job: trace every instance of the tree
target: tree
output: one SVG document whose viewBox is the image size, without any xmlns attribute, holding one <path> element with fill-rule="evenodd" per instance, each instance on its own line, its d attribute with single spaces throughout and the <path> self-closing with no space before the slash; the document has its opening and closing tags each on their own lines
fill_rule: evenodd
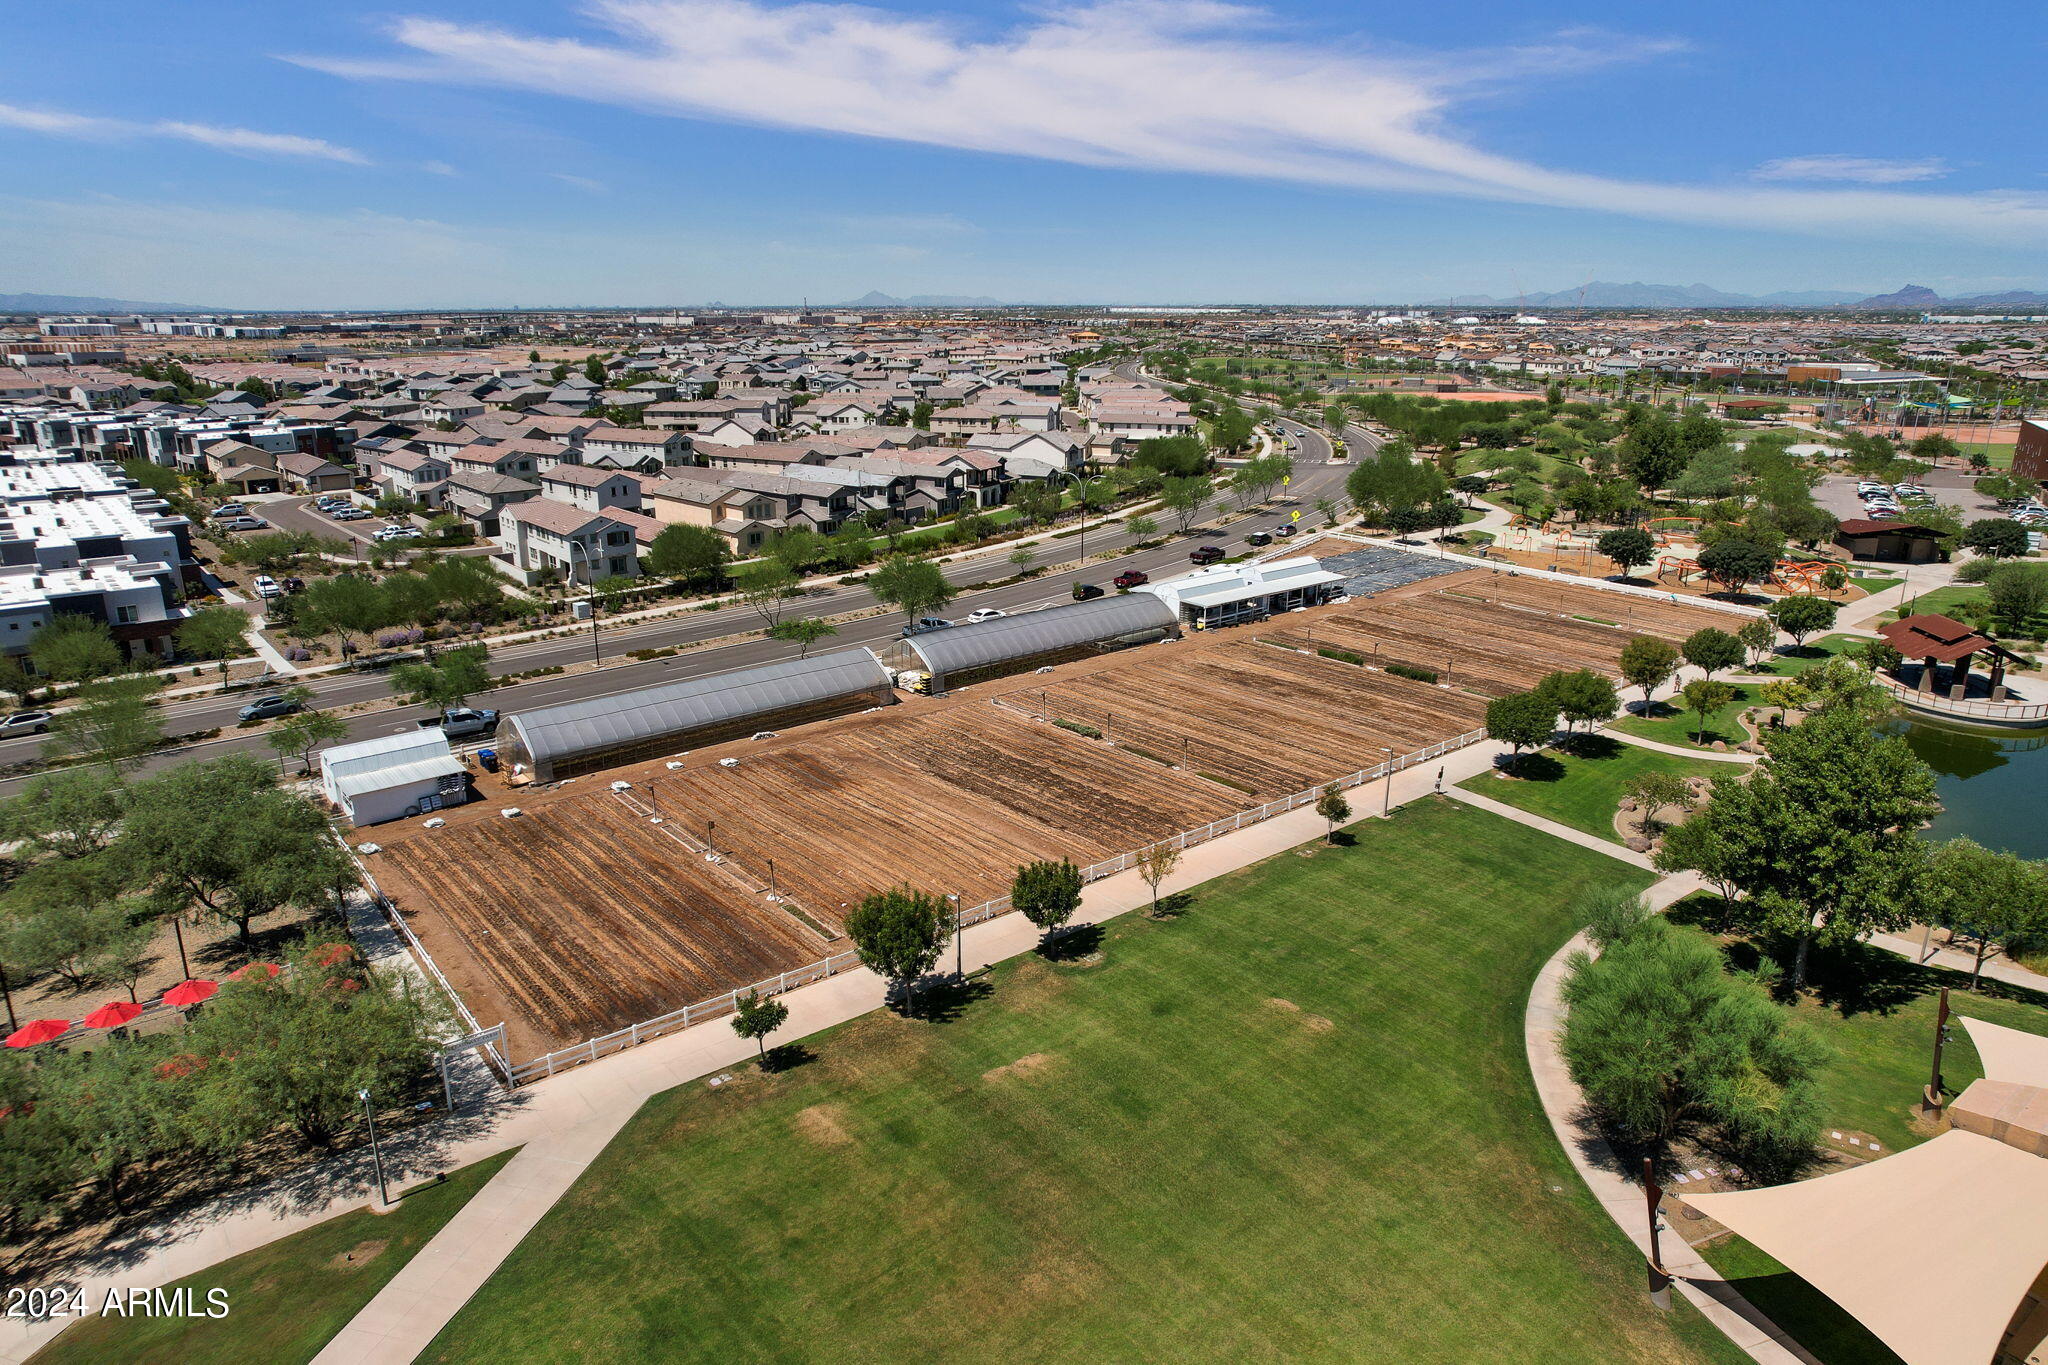
<svg viewBox="0 0 2048 1365">
<path fill-rule="evenodd" d="M 1036 552 L 1031 546 L 1019 545 L 1011 550 L 1007 557 L 1008 561 L 1020 577 L 1028 570 L 1037 558 Z"/>
<path fill-rule="evenodd" d="M 1694 802 L 1692 789 L 1685 779 L 1677 774 L 1658 770 L 1647 770 L 1630 778 L 1623 786 L 1624 795 L 1634 800 L 1642 814 L 1642 823 L 1645 834 L 1651 833 L 1656 823 L 1656 816 L 1665 807 L 1674 806 L 1689 810 Z"/>
<path fill-rule="evenodd" d="M 587 356 L 584 368 L 584 375 L 589 382 L 602 388 L 608 383 L 609 377 L 603 362 L 598 355 Z"/>
<path fill-rule="evenodd" d="M 1778 629 L 1766 617 L 1758 617 L 1745 622 L 1735 633 L 1738 642 L 1743 645 L 1751 665 L 1759 664 L 1763 657 L 1774 649 Z"/>
<path fill-rule="evenodd" d="M 193 904 L 234 926 L 246 945 L 252 919 L 285 907 L 313 908 L 330 903 L 337 889 L 355 880 L 351 865 L 330 836 L 323 814 L 306 799 L 277 787 L 275 769 L 254 755 L 234 754 L 168 768 L 133 786 L 119 848 L 166 913 L 176 913 Z"/>
<path fill-rule="evenodd" d="M 1668 681 L 1677 670 L 1680 659 L 1679 651 L 1667 641 L 1658 636 L 1642 635 L 1633 638 L 1624 646 L 1619 659 L 1619 670 L 1625 683 L 1642 689 L 1646 714 L 1652 701 L 1654 692 Z"/>
<path fill-rule="evenodd" d="M 1995 568 L 1985 582 L 1991 613 L 1998 625 L 2007 631 L 2018 632 L 2027 629 L 2033 618 L 2048 607 L 2048 565 L 2004 563 Z"/>
<path fill-rule="evenodd" d="M 1780 679 L 1763 684 L 1759 691 L 1759 695 L 1764 704 L 1776 708 L 1778 712 L 1778 722 L 1782 724 L 1787 712 L 1804 707 L 1810 699 L 1811 694 L 1802 682 L 1797 679 Z"/>
<path fill-rule="evenodd" d="M 350 574 L 340 575 L 311 583 L 299 599 L 299 618 L 313 629 L 336 636 L 344 654 L 354 652 L 354 639 L 369 634 L 389 623 L 388 600 L 377 584 L 368 578 Z"/>
<path fill-rule="evenodd" d="M 1753 933 L 1781 935 L 1795 945 L 1789 983 L 1794 992 L 1804 987 L 1811 948 L 1846 942 L 1866 932 L 1897 929 L 1914 920 L 1924 900 L 1927 847 L 1916 832 L 1937 810 L 1932 772 L 1897 735 L 1873 734 L 1865 716 L 1847 707 L 1811 713 L 1800 725 L 1765 733 L 1765 755 L 1746 781 L 1718 776 L 1710 803 L 1668 839 L 1658 861 L 1665 870 L 1693 868 L 1744 893 L 1734 907 Z"/>
<path fill-rule="evenodd" d="M 799 658 L 806 657 L 810 648 L 820 641 L 838 635 L 838 629 L 824 618 L 804 617 L 784 620 L 769 628 L 766 633 L 772 638 L 797 644 L 799 648 Z"/>
<path fill-rule="evenodd" d="M 786 608 L 786 599 L 799 583 L 798 576 L 783 563 L 774 559 L 761 559 L 737 566 L 731 575 L 740 600 L 763 620 L 766 627 L 772 629 L 779 623 Z"/>
<path fill-rule="evenodd" d="M 905 887 L 866 896 L 845 917 L 845 929 L 865 965 L 905 992 L 914 1013 L 914 982 L 929 972 L 938 959 L 950 930 L 950 917 L 942 898 Z"/>
<path fill-rule="evenodd" d="M 503 611 L 506 600 L 501 579 L 475 557 L 461 556 L 442 559 L 428 566 L 424 571 L 433 599 L 442 606 L 450 607 L 473 626 L 484 620 L 494 620 Z"/>
<path fill-rule="evenodd" d="M 2048 864 L 2027 860 L 2007 852 L 1987 849 L 1966 838 L 1954 838 L 1936 847 L 1931 860 L 1930 891 L 1933 904 L 1943 907 L 1940 918 L 1953 937 L 1967 938 L 1975 944 L 1970 990 L 1976 991 L 1986 959 L 1994 952 L 2022 952 L 2048 940 Z"/>
<path fill-rule="evenodd" d="M 115 773 L 129 771 L 162 742 L 162 718 L 152 701 L 158 685 L 154 677 L 131 676 L 91 682 L 80 689 L 77 704 L 57 713 L 50 722 L 45 754 L 53 758 L 85 758 L 102 764 Z"/>
<path fill-rule="evenodd" d="M 788 528 L 772 535 L 763 548 L 767 555 L 778 560 L 800 575 L 826 557 L 828 550 L 827 538 L 807 527 L 798 526 Z"/>
<path fill-rule="evenodd" d="M 309 1146 L 324 1147 L 362 1111 L 361 1090 L 387 1102 L 400 1100 L 433 1063 L 443 1022 L 432 992 L 412 988 L 402 975 L 365 968 L 345 940 L 312 938 L 287 953 L 288 969 L 274 978 L 260 975 L 227 984 L 187 1028 L 180 1047 L 206 1062 L 179 1082 L 190 1091 L 193 1144 L 217 1150 L 241 1147 L 283 1125 Z"/>
<path fill-rule="evenodd" d="M 149 909 L 134 896 L 135 884 L 124 858 L 113 850 L 76 858 L 51 860 L 29 868 L 10 885 L 4 904 L 6 937 L 0 959 L 34 970 L 55 972 L 78 990 L 109 956 L 133 951 L 133 926 Z"/>
<path fill-rule="evenodd" d="M 698 586 L 714 585 L 722 576 L 731 557 L 724 539 L 709 528 L 677 523 L 670 525 L 657 534 L 649 547 L 646 562 L 649 573 Z"/>
<path fill-rule="evenodd" d="M 1168 477 L 1163 485 L 1160 501 L 1162 506 L 1173 515 L 1178 533 L 1186 536 L 1206 506 L 1213 490 L 1208 480 L 1199 476 Z"/>
<path fill-rule="evenodd" d="M 955 590 L 936 563 L 898 555 L 885 561 L 869 576 L 867 587 L 876 600 L 898 607 L 910 621 L 928 615 L 944 607 L 955 596 Z"/>
<path fill-rule="evenodd" d="M 1597 957 L 1575 954 L 1563 991 L 1568 1008 L 1560 1043 L 1567 1068 L 1606 1127 L 1658 1158 L 1696 1126 L 1709 1126 L 1760 1184 L 1795 1168 L 1813 1149 L 1820 1133 L 1821 1105 L 1817 1077 L 1826 1057 L 1820 1046 L 1756 985 L 1730 977 L 1714 944 L 1703 933 L 1643 915 Z"/>
<path fill-rule="evenodd" d="M 1687 709 L 1699 716 L 1699 725 L 1694 734 L 1695 743 L 1705 744 L 1706 740 L 1706 727 L 1708 717 L 1734 702 L 1740 695 L 1734 687 L 1726 683 L 1703 677 L 1687 682 L 1681 693 Z"/>
<path fill-rule="evenodd" d="M 2005 559 L 2023 556 L 2029 552 L 2028 528 L 2011 518 L 1984 518 L 1969 524 L 1962 536 L 1960 544 L 1990 557 Z"/>
<path fill-rule="evenodd" d="M 1729 591 L 1738 593 L 1749 584 L 1764 581 L 1776 570 L 1777 554 L 1769 547 L 1744 539 L 1726 539 L 1702 548 L 1696 558 L 1701 570 Z"/>
<path fill-rule="evenodd" d="M 280 761 L 293 755 L 300 759 L 303 773 L 311 773 L 310 757 L 313 750 L 321 745 L 334 743 L 346 738 L 348 731 L 347 723 L 331 712 L 309 709 L 291 714 L 283 719 L 266 734 L 267 743 L 280 755 Z"/>
<path fill-rule="evenodd" d="M 393 688 L 415 704 L 430 705 L 441 711 L 462 707 L 471 696 L 489 689 L 488 651 L 485 645 L 474 644 L 443 651 L 431 662 L 401 664 L 390 670 Z"/>
<path fill-rule="evenodd" d="M 15 699 L 18 704 L 26 704 L 39 688 L 38 680 L 23 666 L 22 656 L 13 654 L 0 654 L 0 692 Z"/>
<path fill-rule="evenodd" d="M 1578 724 L 1596 725 L 1612 718 L 1620 708 L 1619 698 L 1611 682 L 1605 677 L 1591 670 L 1555 671 L 1545 676 L 1534 690 L 1564 718 L 1569 732 Z"/>
<path fill-rule="evenodd" d="M 20 795 L 0 808 L 0 840 L 17 843 L 35 857 L 77 858 L 105 850 L 115 838 L 126 803 L 126 789 L 119 774 L 95 767 L 76 767 L 36 776 L 26 783 Z"/>
<path fill-rule="evenodd" d="M 1124 524 L 1127 532 L 1139 541 L 1150 540 L 1158 534 L 1158 523 L 1152 517 L 1140 514 L 1127 518 Z"/>
<path fill-rule="evenodd" d="M 1539 688 L 1493 699 L 1487 705 L 1485 719 L 1487 738 L 1511 745 L 1512 763 L 1519 763 L 1522 750 L 1539 748 L 1550 740 L 1556 726 L 1559 710 L 1553 699 Z"/>
<path fill-rule="evenodd" d="M 788 1005 L 773 997 L 761 997 L 757 990 L 751 990 L 747 996 L 736 999 L 732 1027 L 739 1037 L 756 1041 L 760 1059 L 766 1063 L 765 1039 L 785 1023 L 789 1014 Z"/>
<path fill-rule="evenodd" d="M 1661 413 L 1646 413 L 1632 424 L 1621 444 L 1619 452 L 1622 467 L 1645 493 L 1649 493 L 1668 486 L 1684 470 L 1690 454 L 1679 445 L 1677 426 Z"/>
<path fill-rule="evenodd" d="M 226 659 L 248 651 L 246 635 L 251 623 L 250 616 L 232 605 L 201 608 L 179 625 L 176 636 L 179 648 L 198 658 L 217 660 L 221 671 L 226 672 Z"/>
<path fill-rule="evenodd" d="M 1135 468 L 1152 470 L 1167 478 L 1198 475 L 1209 468 L 1209 454 L 1198 437 L 1187 436 L 1149 439 L 1139 442 L 1129 462 Z"/>
<path fill-rule="evenodd" d="M 1137 871 L 1150 890 L 1152 901 L 1150 913 L 1155 920 L 1159 915 L 1159 894 L 1161 885 L 1177 868 L 1181 852 L 1171 844 L 1162 842 L 1151 846 L 1136 855 L 1134 862 Z"/>
<path fill-rule="evenodd" d="M 82 683 L 114 673 L 122 667 L 121 652 L 105 622 L 78 615 L 58 613 L 37 631 L 28 648 L 28 657 L 40 673 L 59 682 Z"/>
<path fill-rule="evenodd" d="M 1803 647 L 1807 636 L 1834 628 L 1839 608 L 1836 603 L 1816 596 L 1801 594 L 1782 598 L 1768 610 L 1767 615 L 1777 628 L 1793 638 L 1795 645 Z"/>
<path fill-rule="evenodd" d="M 1656 546 L 1654 538 L 1647 532 L 1637 528 L 1624 528 L 1603 533 L 1596 542 L 1597 551 L 1615 563 L 1625 577 L 1631 575 L 1634 569 L 1648 565 L 1655 557 Z"/>
<path fill-rule="evenodd" d="M 1043 860 L 1021 865 L 1014 876 L 1011 891 L 1012 906 L 1042 931 L 1042 943 L 1050 942 L 1080 907 L 1083 882 L 1080 872 L 1068 859 L 1056 862 Z"/>
<path fill-rule="evenodd" d="M 1711 678 L 1714 673 L 1741 664 L 1746 654 L 1745 646 L 1735 636 L 1714 627 L 1702 627 L 1687 637 L 1680 648 L 1685 661 L 1702 670 L 1704 676 Z"/>
<path fill-rule="evenodd" d="M 1943 458 L 1959 459 L 1962 455 L 1961 449 L 1953 439 L 1943 433 L 1933 432 L 1919 437 L 1909 448 L 1914 458 L 1925 461 L 1931 466 L 1938 467 Z"/>
<path fill-rule="evenodd" d="M 1322 789 L 1315 804 L 1316 813 L 1326 821 L 1326 843 L 1334 843 L 1336 829 L 1339 824 L 1346 822 L 1351 818 L 1352 810 L 1337 784 L 1332 782 Z"/>
</svg>

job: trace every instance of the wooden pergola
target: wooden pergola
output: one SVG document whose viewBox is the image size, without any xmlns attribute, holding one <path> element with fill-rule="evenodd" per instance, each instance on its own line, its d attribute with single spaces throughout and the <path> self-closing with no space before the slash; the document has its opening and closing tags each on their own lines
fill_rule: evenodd
<svg viewBox="0 0 2048 1365">
<path fill-rule="evenodd" d="M 1948 697 L 1958 701 L 1967 697 L 1971 663 L 1979 653 L 1988 657 L 1990 700 L 2006 700 L 2005 674 L 2007 663 L 2019 657 L 1985 634 L 1947 616 L 1936 614 L 1916 614 L 1879 628 L 1879 635 L 1909 660 L 1917 659 L 1924 662 L 1917 689 L 1924 692 L 1936 691 L 1937 665 L 1949 664 Z"/>
</svg>

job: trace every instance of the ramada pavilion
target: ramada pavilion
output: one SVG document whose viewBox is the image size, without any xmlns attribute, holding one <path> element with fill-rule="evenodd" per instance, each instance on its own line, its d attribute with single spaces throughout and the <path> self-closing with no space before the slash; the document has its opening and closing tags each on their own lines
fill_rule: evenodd
<svg viewBox="0 0 2048 1365">
<path fill-rule="evenodd" d="M 2007 664 L 2018 657 L 1990 637 L 1942 614 L 1915 614 L 1879 629 L 1879 634 L 1909 662 L 1919 660 L 1922 666 L 1917 685 L 1922 692 L 1936 691 L 1938 665 L 1948 665 L 1947 696 L 1956 701 L 1968 697 L 1971 662 L 1982 653 L 1989 661 L 1989 700 L 2006 700 L 2005 672 Z"/>
</svg>

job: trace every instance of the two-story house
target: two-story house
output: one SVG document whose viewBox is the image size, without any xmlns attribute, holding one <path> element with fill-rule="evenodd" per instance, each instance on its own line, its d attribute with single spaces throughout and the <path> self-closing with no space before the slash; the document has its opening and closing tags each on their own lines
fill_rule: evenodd
<svg viewBox="0 0 2048 1365">
<path fill-rule="evenodd" d="M 596 466 L 560 465 L 539 475 L 538 482 L 543 497 L 595 512 L 614 508 L 632 511 L 641 510 L 643 482 L 633 473 L 613 468 Z"/>
<path fill-rule="evenodd" d="M 502 554 L 522 583 L 532 584 L 547 578 L 584 584 L 606 577 L 633 576 L 639 573 L 634 526 L 611 516 L 542 497 L 507 505 L 501 511 L 498 540 Z"/>
</svg>

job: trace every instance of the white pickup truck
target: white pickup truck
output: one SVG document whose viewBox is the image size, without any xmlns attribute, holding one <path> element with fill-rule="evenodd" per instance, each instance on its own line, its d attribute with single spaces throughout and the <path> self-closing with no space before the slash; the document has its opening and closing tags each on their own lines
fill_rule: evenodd
<svg viewBox="0 0 2048 1365">
<path fill-rule="evenodd" d="M 490 735 L 498 725 L 499 713 L 493 709 L 456 708 L 417 721 L 420 728 L 439 728 L 452 740 Z"/>
</svg>

